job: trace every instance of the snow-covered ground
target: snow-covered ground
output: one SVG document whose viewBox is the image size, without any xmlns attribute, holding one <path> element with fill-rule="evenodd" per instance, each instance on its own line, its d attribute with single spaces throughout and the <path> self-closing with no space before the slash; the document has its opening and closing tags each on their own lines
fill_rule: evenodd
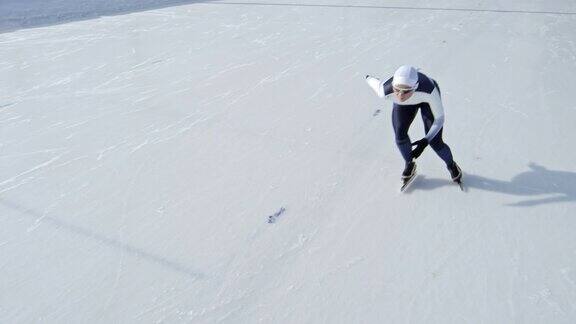
<svg viewBox="0 0 576 324">
<path fill-rule="evenodd" d="M 0 176 L 0 323 L 501 323 L 576 323 L 576 175 L 574 77 L 576 73 L 576 2 L 568 0 L 542 1 L 451 0 L 407 1 L 135 1 L 61 1 L 9 0 L 0 3 Z M 442 161 L 428 148 L 418 162 L 420 177 L 407 194 L 397 193 L 403 163 L 394 143 L 389 104 L 378 99 L 364 83 L 364 74 L 388 77 L 401 64 L 414 64 L 441 84 L 446 116 L 444 137 L 465 173 L 466 193 L 451 183 Z M 419 118 L 410 130 L 413 140 L 423 136 Z M 267 221 L 275 213 L 280 214 L 272 224 Z"/>
</svg>

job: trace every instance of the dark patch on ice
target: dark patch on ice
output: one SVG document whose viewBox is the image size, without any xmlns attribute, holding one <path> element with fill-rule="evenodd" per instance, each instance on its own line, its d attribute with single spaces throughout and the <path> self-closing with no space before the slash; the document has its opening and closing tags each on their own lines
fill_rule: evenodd
<svg viewBox="0 0 576 324">
<path fill-rule="evenodd" d="M 286 210 L 284 207 L 281 207 L 277 212 L 272 215 L 268 216 L 268 223 L 275 223 L 277 220 Z"/>
</svg>

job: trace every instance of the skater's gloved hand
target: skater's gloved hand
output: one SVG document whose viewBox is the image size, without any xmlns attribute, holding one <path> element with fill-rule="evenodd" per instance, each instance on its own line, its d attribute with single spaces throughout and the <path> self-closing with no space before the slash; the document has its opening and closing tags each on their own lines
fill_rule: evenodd
<svg viewBox="0 0 576 324">
<path fill-rule="evenodd" d="M 412 143 L 412 146 L 416 146 L 417 147 L 413 150 L 412 151 L 412 157 L 415 159 L 417 159 L 422 153 L 429 143 L 427 139 L 425 138 L 423 138 L 419 140 Z"/>
</svg>

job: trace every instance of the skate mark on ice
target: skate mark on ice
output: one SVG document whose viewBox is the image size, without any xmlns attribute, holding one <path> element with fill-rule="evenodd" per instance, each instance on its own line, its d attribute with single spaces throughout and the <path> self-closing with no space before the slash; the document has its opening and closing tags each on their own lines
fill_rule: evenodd
<svg viewBox="0 0 576 324">
<path fill-rule="evenodd" d="M 21 178 L 35 172 L 39 170 L 41 170 L 49 166 L 62 157 L 64 155 L 59 155 L 43 163 L 37 165 L 33 167 L 26 171 L 14 176 L 11 178 L 0 182 L 0 187 L 11 183 L 16 181 Z M 26 182 L 26 179 L 25 179 L 15 186 L 10 187 L 1 189 L 0 193 L 3 193 L 8 191 Z"/>
<path fill-rule="evenodd" d="M 6 108 L 12 106 L 16 104 L 14 103 L 8 103 L 6 104 L 0 104 L 0 109 Z"/>
<path fill-rule="evenodd" d="M 211 3 L 211 5 L 241 5 L 264 6 L 276 6 L 299 7 L 312 7 L 335 8 L 362 9 L 385 9 L 402 10 L 425 11 L 440 11 L 473 12 L 501 13 L 532 14 L 564 15 L 576 15 L 576 12 L 548 11 L 513 10 L 496 9 L 466 8 L 431 7 L 420 7 L 398 6 L 359 5 L 319 4 L 285 3 L 266 3 L 253 1 L 255 2 L 223 2 Z"/>
<path fill-rule="evenodd" d="M 63 230 L 74 235 L 82 236 L 93 240 L 111 248 L 119 249 L 127 255 L 145 260 L 165 267 L 171 270 L 182 274 L 197 280 L 206 278 L 206 274 L 193 269 L 186 265 L 159 255 L 153 254 L 135 246 L 113 239 L 102 234 L 97 233 L 77 225 L 70 224 L 55 217 L 44 215 L 40 212 L 15 202 L 9 201 L 5 199 L 0 199 L 0 205 L 18 212 L 24 216 L 33 218 L 35 220 L 43 217 L 42 222 L 53 227 L 58 230 Z"/>
</svg>

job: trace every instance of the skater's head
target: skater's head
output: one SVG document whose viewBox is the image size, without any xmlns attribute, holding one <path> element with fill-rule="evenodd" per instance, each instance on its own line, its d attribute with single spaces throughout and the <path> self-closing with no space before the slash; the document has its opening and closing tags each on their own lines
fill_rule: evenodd
<svg viewBox="0 0 576 324">
<path fill-rule="evenodd" d="M 418 74 L 417 69 L 411 66 L 404 65 L 398 68 L 395 73 L 392 82 L 394 93 L 398 100 L 402 102 L 410 98 L 413 94 L 415 90 L 418 86 Z"/>
</svg>

